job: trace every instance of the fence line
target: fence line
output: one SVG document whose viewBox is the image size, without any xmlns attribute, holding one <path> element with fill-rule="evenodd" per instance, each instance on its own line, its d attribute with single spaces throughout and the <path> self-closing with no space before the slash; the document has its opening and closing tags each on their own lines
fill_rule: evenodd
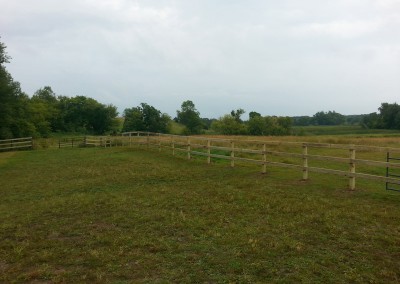
<svg viewBox="0 0 400 284">
<path fill-rule="evenodd" d="M 58 148 L 70 148 L 81 147 L 85 145 L 85 138 L 83 137 L 70 137 L 68 138 L 63 138 L 58 140 Z"/>
<path fill-rule="evenodd" d="M 183 136 L 143 132 L 128 132 L 123 134 L 124 137 L 129 137 L 130 145 L 134 143 L 157 147 L 161 151 L 162 147 L 171 149 L 174 156 L 177 151 L 186 153 L 188 160 L 193 156 L 202 156 L 207 158 L 207 163 L 211 163 L 211 159 L 222 159 L 230 161 L 231 168 L 235 166 L 235 161 L 257 164 L 262 166 L 261 172 L 266 174 L 267 166 L 274 166 L 288 168 L 296 168 L 302 170 L 302 180 L 308 180 L 310 172 L 329 174 L 347 177 L 349 189 L 354 190 L 356 186 L 356 178 L 360 178 L 400 184 L 400 178 L 362 172 L 356 172 L 356 165 L 371 166 L 381 168 L 400 168 L 400 163 L 395 163 L 363 159 L 357 159 L 356 156 L 357 151 L 391 152 L 400 153 L 400 148 L 371 146 L 321 143 L 293 142 L 250 140 L 224 139 L 195 136 Z M 342 157 L 323 155 L 309 154 L 310 149 L 335 149 L 348 151 L 347 157 Z M 308 164 L 312 161 L 334 162 L 348 165 L 348 170 L 340 170 L 327 167 L 326 162 L 323 167 L 311 166 Z M 300 153 L 269 150 L 268 148 L 280 146 L 299 147 Z M 270 158 L 274 156 L 279 157 L 295 158 L 300 159 L 300 163 L 274 161 Z M 259 155 L 260 158 L 241 156 L 239 154 Z M 248 148 L 239 147 L 244 144 Z M 147 140 L 142 140 L 144 136 Z"/>
<path fill-rule="evenodd" d="M 357 145 L 299 142 L 272 141 L 216 138 L 197 136 L 184 136 L 145 132 L 128 132 L 118 136 L 91 136 L 68 138 L 58 140 L 58 148 L 71 147 L 113 147 L 118 146 L 131 147 L 135 145 L 143 145 L 147 148 L 153 147 L 159 150 L 166 149 L 170 150 L 174 156 L 178 153 L 183 153 L 189 160 L 196 156 L 205 157 L 208 164 L 214 159 L 220 159 L 229 161 L 231 167 L 235 167 L 236 162 L 249 163 L 260 165 L 262 173 L 266 173 L 269 166 L 299 169 L 302 173 L 302 180 L 308 180 L 311 172 L 329 174 L 347 177 L 349 189 L 354 190 L 356 186 L 356 178 L 375 180 L 400 185 L 400 176 L 388 175 L 389 169 L 400 169 L 400 163 L 394 162 L 357 158 L 357 153 L 383 152 L 397 153 L 400 158 L 400 148 Z M 0 150 L 33 149 L 33 142 L 31 137 L 15 139 L 0 140 Z M 327 151 L 331 149 L 347 151 L 343 156 L 314 153 L 310 155 L 310 151 Z M 347 169 L 337 169 L 333 164 L 347 165 Z M 363 171 L 363 167 L 374 167 L 372 173 Z M 386 170 L 386 175 L 375 173 L 381 168 Z M 309 163 L 322 163 L 316 166 Z M 295 162 L 289 159 L 295 159 Z"/>
<path fill-rule="evenodd" d="M 33 142 L 32 137 L 25 137 L 27 138 L 8 139 L 4 140 L 0 140 L 0 151 L 8 151 L 24 149 L 33 149 Z"/>
</svg>

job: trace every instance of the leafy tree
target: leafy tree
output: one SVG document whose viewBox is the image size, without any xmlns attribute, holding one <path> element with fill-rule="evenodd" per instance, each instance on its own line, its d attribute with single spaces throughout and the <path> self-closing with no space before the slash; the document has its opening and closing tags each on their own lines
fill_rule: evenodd
<svg viewBox="0 0 400 284">
<path fill-rule="evenodd" d="M 339 125 L 344 124 L 345 120 L 345 117 L 341 114 L 338 113 L 334 111 L 325 112 L 321 111 L 319 112 L 317 112 L 313 117 L 313 122 L 318 125 Z"/>
<path fill-rule="evenodd" d="M 400 106 L 396 103 L 391 104 L 387 103 L 382 103 L 379 109 L 379 113 L 372 113 L 365 116 L 362 120 L 361 125 L 366 128 L 390 129 L 400 129 Z"/>
<path fill-rule="evenodd" d="M 216 120 L 217 119 L 211 118 L 213 119 L 205 118 L 201 118 L 202 124 L 205 130 L 206 129 L 210 129 L 211 127 L 212 122 Z"/>
<path fill-rule="evenodd" d="M 237 122 L 242 122 L 241 117 L 241 115 L 245 113 L 246 112 L 242 109 L 240 108 L 236 110 L 237 111 L 233 110 L 231 112 L 231 116 L 234 117 Z"/>
<path fill-rule="evenodd" d="M 232 116 L 231 114 L 227 114 L 212 123 L 211 128 L 213 130 L 218 133 L 225 135 L 243 135 L 247 134 L 247 128 L 245 124 L 237 120 L 236 117 Z"/>
<path fill-rule="evenodd" d="M 72 98 L 61 97 L 60 99 L 62 107 L 65 126 L 65 130 L 69 132 L 75 132 L 99 134 L 103 134 L 111 130 L 115 123 L 117 112 L 116 107 L 111 105 L 105 105 L 98 102 L 94 99 L 83 96 L 77 96 Z"/>
<path fill-rule="evenodd" d="M 289 135 L 291 131 L 292 121 L 291 117 L 285 117 L 267 116 L 263 117 L 259 116 L 255 116 L 247 122 L 249 134 L 254 135 Z"/>
<path fill-rule="evenodd" d="M 248 126 L 248 131 L 250 135 L 259 135 L 259 136 L 263 135 L 267 135 L 268 130 L 267 127 L 266 119 L 260 115 L 253 115 L 249 120 L 247 124 Z"/>
<path fill-rule="evenodd" d="M 56 95 L 50 87 L 48 86 L 40 89 L 32 96 L 31 101 L 32 119 L 35 120 L 34 124 L 38 127 L 38 131 L 40 132 L 42 136 L 48 136 L 52 132 L 63 130 L 62 124 L 63 125 L 60 106 L 59 101 Z"/>
<path fill-rule="evenodd" d="M 249 120 L 256 117 L 261 117 L 261 114 L 257 112 L 253 111 L 252 110 L 249 114 Z"/>
<path fill-rule="evenodd" d="M 374 112 L 364 116 L 364 117 L 361 122 L 361 126 L 364 128 L 371 129 L 376 129 L 381 128 L 382 124 L 381 119 L 378 113 Z"/>
<path fill-rule="evenodd" d="M 177 110 L 177 122 L 181 123 L 181 124 L 185 125 L 186 129 L 186 131 L 185 129 L 186 134 L 199 134 L 203 128 L 203 124 L 201 118 L 200 119 L 200 114 L 197 110 L 193 102 L 189 100 L 183 102 L 181 106 L 181 110 Z"/>
<path fill-rule="evenodd" d="M 171 119 L 167 114 L 163 114 L 158 110 L 152 106 L 145 103 L 141 103 L 139 107 L 129 108 L 124 110 L 124 118 L 123 131 L 144 131 L 155 132 L 166 133 L 168 128 L 168 124 Z"/>
<path fill-rule="evenodd" d="M 0 42 L 0 139 L 5 139 L 26 136 L 37 136 L 36 126 L 30 121 L 29 102 L 29 97 L 21 91 L 19 83 L 13 80 L 12 76 L 7 71 L 4 64 L 9 62 L 10 58 L 5 51 L 6 47 L 3 43 Z"/>
<path fill-rule="evenodd" d="M 391 104 L 387 103 L 382 103 L 380 108 L 379 106 L 380 117 L 382 124 L 382 128 L 389 129 L 400 129 L 400 106 L 396 103 Z"/>
</svg>

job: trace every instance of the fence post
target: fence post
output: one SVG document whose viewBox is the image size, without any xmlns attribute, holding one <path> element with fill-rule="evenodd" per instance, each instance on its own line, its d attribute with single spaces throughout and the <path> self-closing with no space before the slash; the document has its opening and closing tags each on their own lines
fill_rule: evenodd
<svg viewBox="0 0 400 284">
<path fill-rule="evenodd" d="M 159 152 L 161 152 L 161 135 L 159 132 L 158 137 L 159 142 L 158 140 L 159 143 L 158 144 Z"/>
<path fill-rule="evenodd" d="M 132 147 L 132 136 L 130 132 L 129 135 L 129 147 Z"/>
<path fill-rule="evenodd" d="M 188 137 L 187 140 L 187 157 L 189 161 L 191 158 L 191 150 L 190 141 L 190 137 Z"/>
<path fill-rule="evenodd" d="M 353 148 L 351 148 L 350 151 L 350 157 L 349 170 L 350 174 L 349 181 L 349 188 L 350 190 L 354 190 L 355 188 L 355 176 L 351 174 L 355 174 L 355 166 L 356 150 Z"/>
<path fill-rule="evenodd" d="M 232 141 L 230 142 L 231 146 L 231 167 L 234 167 L 235 163 L 234 157 L 235 159 L 234 146 L 234 141 Z"/>
<path fill-rule="evenodd" d="M 172 155 L 175 156 L 175 149 L 174 136 L 171 136 L 172 151 Z"/>
<path fill-rule="evenodd" d="M 150 140 L 149 142 L 150 139 L 149 136 L 149 132 L 147 132 L 147 149 L 149 149 L 150 144 Z"/>
<path fill-rule="evenodd" d="M 304 143 L 302 146 L 303 162 L 303 180 L 308 180 L 308 149 L 307 144 Z"/>
<path fill-rule="evenodd" d="M 264 175 L 266 172 L 266 166 L 267 162 L 266 155 L 266 145 L 264 142 L 263 147 L 262 157 L 263 161 L 262 172 Z"/>
<path fill-rule="evenodd" d="M 211 142 L 209 138 L 207 141 L 207 163 L 210 164 L 211 162 Z"/>
</svg>

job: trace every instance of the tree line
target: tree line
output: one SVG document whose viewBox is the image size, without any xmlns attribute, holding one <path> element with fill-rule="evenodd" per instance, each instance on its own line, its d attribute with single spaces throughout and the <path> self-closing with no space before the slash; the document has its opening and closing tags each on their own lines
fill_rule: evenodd
<svg viewBox="0 0 400 284">
<path fill-rule="evenodd" d="M 389 129 L 400 130 L 400 106 L 396 103 L 388 104 L 390 103 L 382 103 L 380 107 L 378 108 L 378 112 L 371 113 L 363 117 L 361 124 L 364 128 L 373 129 Z"/>
<path fill-rule="evenodd" d="M 290 135 L 293 126 L 322 125 L 359 124 L 366 128 L 377 128 L 400 129 L 400 106 L 396 104 L 382 103 L 378 113 L 372 113 L 368 115 L 361 115 L 345 116 L 334 111 L 324 112 L 318 112 L 312 117 L 307 116 L 295 117 L 263 116 L 259 113 L 254 111 L 250 112 L 247 120 L 242 117 L 246 112 L 240 108 L 222 116 L 217 119 L 202 118 L 194 103 L 190 100 L 184 101 L 173 119 L 167 114 L 146 103 L 142 103 L 135 107 L 125 109 L 122 115 L 124 119 L 118 118 L 117 108 L 110 104 L 103 104 L 92 98 L 81 96 L 71 97 L 56 95 L 48 85 L 36 91 L 31 97 L 22 91 L 18 82 L 14 81 L 10 73 L 6 70 L 5 65 L 10 59 L 5 50 L 5 45 L 0 42 L 0 139 L 4 139 L 31 136 L 36 137 L 47 137 L 53 133 L 112 134 L 116 134 L 120 132 L 141 131 L 181 134 L 198 134 L 206 132 L 227 135 Z M 180 128 L 179 133 L 174 128 L 177 124 Z"/>
</svg>

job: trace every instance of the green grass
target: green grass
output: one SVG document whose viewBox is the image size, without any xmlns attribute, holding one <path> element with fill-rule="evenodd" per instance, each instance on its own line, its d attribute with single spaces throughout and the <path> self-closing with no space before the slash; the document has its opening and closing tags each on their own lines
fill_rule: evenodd
<svg viewBox="0 0 400 284">
<path fill-rule="evenodd" d="M 189 161 L 166 152 L 146 151 L 142 148 L 90 148 L 0 153 L 0 282 L 72 283 L 84 282 L 131 283 L 250 283 L 260 282 L 359 283 L 398 283 L 400 279 L 399 261 L 400 253 L 400 194 L 385 191 L 383 184 L 357 180 L 358 190 L 353 192 L 346 190 L 347 180 L 336 176 L 312 174 L 308 182 L 300 182 L 301 172 L 269 167 L 267 175 L 261 175 L 259 167 L 242 165 L 232 168 L 221 162 L 209 165 L 199 158 Z"/>
<path fill-rule="evenodd" d="M 302 136 L 315 135 L 365 135 L 374 136 L 378 135 L 399 136 L 400 134 L 399 130 L 377 129 L 365 129 L 358 125 L 340 125 L 338 126 L 297 126 L 293 127 L 293 134 Z"/>
</svg>

